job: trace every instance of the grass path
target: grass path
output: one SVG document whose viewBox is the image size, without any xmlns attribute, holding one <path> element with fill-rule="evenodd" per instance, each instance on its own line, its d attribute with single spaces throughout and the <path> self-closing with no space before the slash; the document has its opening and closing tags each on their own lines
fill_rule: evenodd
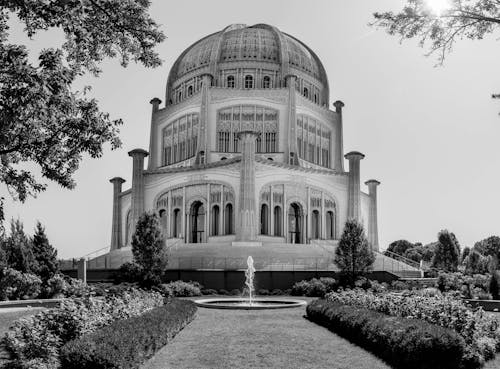
<svg viewBox="0 0 500 369">
<path fill-rule="evenodd" d="M 305 308 L 297 308 L 281 310 L 253 311 L 220 310 L 199 308 L 196 318 L 167 345 L 151 359 L 143 365 L 142 369 L 180 369 L 215 368 L 219 369 L 240 368 L 287 368 L 372 369 L 390 369 L 387 365 L 373 355 L 332 333 L 326 329 L 304 319 Z"/>
</svg>

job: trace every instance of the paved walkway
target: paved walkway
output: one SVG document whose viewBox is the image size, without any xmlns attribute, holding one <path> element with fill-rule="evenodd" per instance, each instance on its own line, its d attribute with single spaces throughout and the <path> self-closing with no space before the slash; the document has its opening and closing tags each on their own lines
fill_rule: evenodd
<svg viewBox="0 0 500 369">
<path fill-rule="evenodd" d="M 312 368 L 347 369 L 390 369 L 387 365 L 373 355 L 341 338 L 326 329 L 303 318 L 306 308 L 297 308 L 281 310 L 253 311 L 242 311 L 220 310 L 199 308 L 196 318 L 167 345 L 145 364 L 141 369 L 180 369 L 215 368 L 219 369 L 240 368 L 294 368 L 307 369 Z"/>
</svg>

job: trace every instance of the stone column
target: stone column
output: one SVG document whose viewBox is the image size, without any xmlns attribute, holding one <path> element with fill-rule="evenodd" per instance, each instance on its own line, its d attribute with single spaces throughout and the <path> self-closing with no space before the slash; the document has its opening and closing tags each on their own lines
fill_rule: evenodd
<svg viewBox="0 0 500 369">
<path fill-rule="evenodd" d="M 84 283 L 88 282 L 87 281 L 87 262 L 85 258 L 82 258 L 78 260 L 77 271 L 77 279 L 81 280 Z"/>
<path fill-rule="evenodd" d="M 150 140 L 149 151 L 151 154 L 150 158 L 148 162 L 148 170 L 151 170 L 157 167 L 162 165 L 161 160 L 162 154 L 158 150 L 158 146 L 157 144 L 159 139 L 163 140 L 161 132 L 157 132 L 155 125 L 155 114 L 159 109 L 159 105 L 161 104 L 161 100 L 158 98 L 154 98 L 149 102 L 152 106 L 152 110 L 150 130 Z M 161 163 L 159 166 L 159 162 Z"/>
<path fill-rule="evenodd" d="M 334 101 L 335 110 L 338 116 L 338 123 L 335 132 L 335 140 L 334 144 L 332 139 L 331 141 L 331 145 L 335 144 L 331 152 L 330 156 L 334 158 L 333 162 L 331 167 L 335 170 L 340 172 L 344 171 L 342 154 L 343 156 L 343 129 L 342 108 L 344 107 L 344 103 L 340 100 Z"/>
<path fill-rule="evenodd" d="M 288 104 L 288 132 L 287 130 L 288 137 L 286 137 L 284 150 L 286 157 L 285 162 L 292 165 L 299 165 L 297 146 L 296 129 L 297 122 L 296 121 L 296 93 L 295 86 L 297 77 L 294 74 L 285 76 L 288 89 L 289 93 Z"/>
<path fill-rule="evenodd" d="M 368 240 L 373 250 L 379 251 L 378 236 L 377 208 L 377 186 L 381 184 L 379 181 L 372 179 L 365 182 L 368 187 L 369 191 L 370 202 L 369 206 L 368 227 Z"/>
<path fill-rule="evenodd" d="M 255 154 L 257 133 L 252 131 L 242 131 L 238 133 L 238 137 L 241 144 L 241 151 L 242 155 L 241 164 L 240 182 L 239 205 L 239 215 L 236 240 L 245 243 L 249 242 L 253 244 L 257 237 L 258 232 L 257 227 L 257 218 L 255 188 Z"/>
<path fill-rule="evenodd" d="M 209 97 L 209 89 L 211 85 L 212 81 L 212 76 L 208 74 L 204 74 L 202 77 L 201 100 L 200 114 L 200 118 L 198 132 L 198 137 L 195 163 L 200 165 L 208 163 L 208 144 L 209 140 L 208 133 L 208 119 Z"/>
<path fill-rule="evenodd" d="M 360 187 L 360 160 L 364 158 L 364 154 L 359 152 L 353 151 L 346 154 L 345 157 L 349 162 L 348 192 L 348 218 L 353 218 L 360 221 L 360 200 L 361 196 Z"/>
<path fill-rule="evenodd" d="M 121 211 L 120 197 L 119 196 L 122 191 L 122 184 L 126 181 L 120 177 L 113 177 L 110 181 L 113 185 L 113 201 L 112 224 L 111 246 L 111 250 L 115 250 L 122 247 L 122 242 Z"/>
<path fill-rule="evenodd" d="M 144 158 L 148 156 L 148 152 L 142 149 L 134 149 L 127 154 L 132 157 L 133 161 L 132 186 L 131 193 L 131 220 L 132 228 L 131 233 L 132 235 L 135 231 L 136 224 L 139 218 L 144 212 L 144 179 L 143 175 L 144 167 Z"/>
</svg>

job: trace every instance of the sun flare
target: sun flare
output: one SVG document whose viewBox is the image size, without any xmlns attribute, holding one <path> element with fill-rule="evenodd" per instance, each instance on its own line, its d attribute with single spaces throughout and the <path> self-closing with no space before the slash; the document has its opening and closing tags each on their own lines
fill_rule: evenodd
<svg viewBox="0 0 500 369">
<path fill-rule="evenodd" d="M 450 0 L 425 0 L 425 2 L 429 8 L 432 12 L 439 16 L 444 12 L 450 7 Z"/>
</svg>

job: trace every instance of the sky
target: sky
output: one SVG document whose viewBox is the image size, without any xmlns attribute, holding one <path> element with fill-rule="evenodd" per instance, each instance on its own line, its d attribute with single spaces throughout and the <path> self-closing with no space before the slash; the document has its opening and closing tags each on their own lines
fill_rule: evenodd
<svg viewBox="0 0 500 369">
<path fill-rule="evenodd" d="M 361 163 L 361 180 L 376 179 L 382 183 L 378 189 L 379 246 L 384 250 L 390 242 L 399 239 L 425 243 L 433 242 L 441 228 L 455 233 L 462 246 L 471 246 L 477 241 L 492 235 L 500 235 L 499 209 L 500 155 L 500 101 L 491 99 L 491 93 L 500 92 L 498 33 L 479 41 L 464 40 L 458 43 L 443 65 L 436 67 L 437 57 L 430 56 L 412 40 L 400 43 L 398 38 L 368 26 L 374 11 L 396 10 L 402 7 L 403 0 L 314 0 L 308 1 L 214 0 L 152 1 L 150 13 L 168 37 L 156 50 L 164 61 L 161 67 L 149 69 L 137 64 L 123 69 L 115 59 L 102 64 L 103 73 L 99 78 L 83 77 L 75 87 L 79 89 L 86 84 L 92 85 L 91 95 L 99 100 L 101 109 L 124 121 L 121 131 L 122 148 L 111 151 L 108 145 L 100 159 L 85 157 L 75 177 L 78 186 L 70 191 L 50 182 L 47 191 L 23 204 L 11 200 L 3 186 L 0 191 L 7 199 L 5 210 L 7 218 L 18 217 L 24 222 L 26 231 L 32 235 L 36 220 L 45 225 L 49 239 L 62 258 L 78 257 L 111 245 L 112 187 L 108 180 L 118 175 L 126 179 L 124 190 L 130 187 L 132 163 L 126 152 L 135 148 L 149 149 L 150 101 L 154 96 L 164 100 L 166 82 L 170 68 L 180 54 L 194 42 L 233 23 L 270 24 L 306 43 L 321 59 L 328 75 L 331 101 L 344 101 L 344 151 L 358 150 L 367 155 Z M 28 41 L 20 25 L 13 21 L 9 41 L 27 44 L 34 58 L 40 49 L 60 45 L 63 40 L 59 32 L 47 31 Z"/>
</svg>

